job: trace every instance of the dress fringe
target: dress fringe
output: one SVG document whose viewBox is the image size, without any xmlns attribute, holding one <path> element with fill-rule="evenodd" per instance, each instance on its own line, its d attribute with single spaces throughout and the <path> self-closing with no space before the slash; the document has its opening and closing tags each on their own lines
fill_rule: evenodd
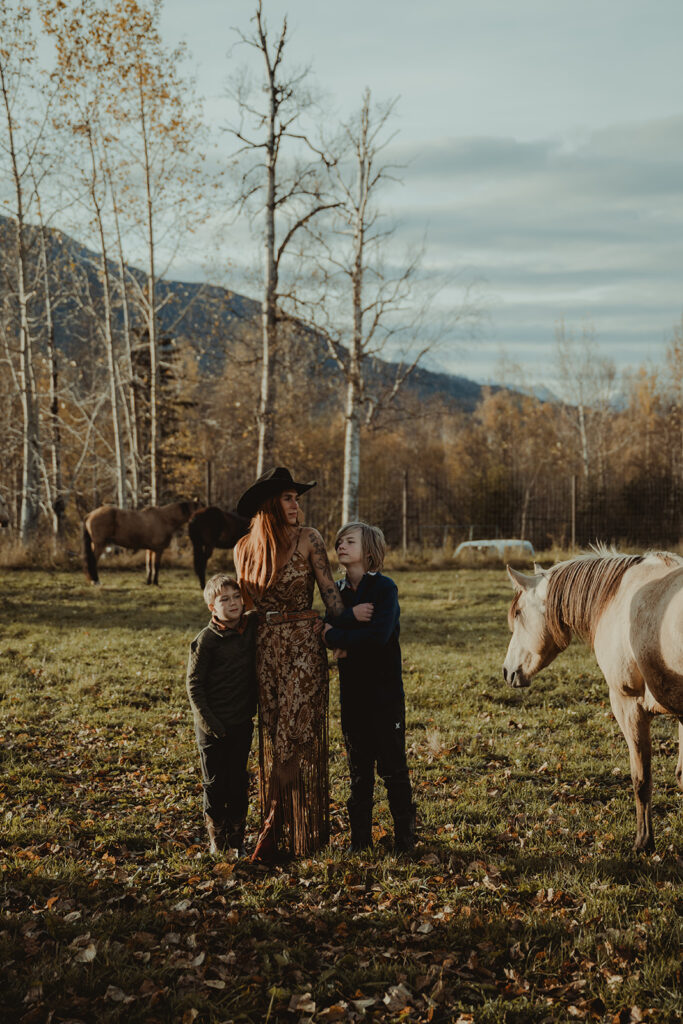
<svg viewBox="0 0 683 1024">
<path fill-rule="evenodd" d="M 329 842 L 329 782 L 326 767 L 328 752 L 328 721 L 327 698 L 324 707 L 313 742 L 285 765 L 273 765 L 273 743 L 263 723 L 259 720 L 259 786 L 262 829 L 274 809 L 272 825 L 279 851 L 295 856 L 308 856 Z"/>
</svg>

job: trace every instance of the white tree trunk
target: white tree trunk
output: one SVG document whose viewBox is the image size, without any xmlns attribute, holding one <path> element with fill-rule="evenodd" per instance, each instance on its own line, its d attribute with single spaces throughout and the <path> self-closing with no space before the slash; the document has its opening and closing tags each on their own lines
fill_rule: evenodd
<svg viewBox="0 0 683 1024">
<path fill-rule="evenodd" d="M 265 276 L 262 306 L 262 360 L 260 394 L 257 418 L 258 429 L 257 478 L 264 472 L 266 462 L 272 460 L 273 429 L 272 402 L 272 356 L 276 341 L 277 325 L 276 297 L 278 276 L 275 249 L 275 195 L 276 173 L 275 121 L 277 106 L 276 88 L 270 63 L 265 53 L 269 77 L 268 139 L 266 144 L 267 176 L 264 241 Z"/>
<path fill-rule="evenodd" d="M 88 125 L 88 137 L 91 161 L 90 193 L 100 241 L 104 313 L 103 333 L 105 342 L 114 445 L 117 503 L 119 507 L 125 508 L 127 504 L 126 495 L 126 472 L 119 403 L 119 392 L 117 379 L 112 318 L 111 285 L 101 207 L 97 194 L 97 178 L 98 172 L 91 129 Z"/>
<path fill-rule="evenodd" d="M 20 526 L 21 542 L 27 544 L 36 531 L 39 509 L 40 465 L 41 456 L 39 428 L 39 413 L 34 373 L 32 345 L 28 314 L 27 277 L 27 264 L 23 200 L 22 177 L 19 169 L 14 137 L 14 123 L 3 62 L 0 58 L 0 89 L 5 110 L 9 152 L 16 205 L 14 215 L 16 234 L 16 249 L 15 253 L 19 323 L 19 369 L 18 376 L 22 414 L 22 468 Z"/>
<path fill-rule="evenodd" d="M 58 355 L 55 343 L 54 321 L 52 311 L 52 299 L 49 281 L 45 229 L 42 218 L 38 193 L 36 188 L 40 226 L 40 248 L 41 268 L 44 290 L 45 318 L 48 358 L 50 398 L 50 435 L 51 463 L 49 477 L 49 499 L 52 517 L 53 541 L 56 550 L 63 536 L 65 506 L 62 482 L 61 436 L 58 393 L 59 371 Z"/>
<path fill-rule="evenodd" d="M 156 309 L 156 287 L 154 216 L 154 205 L 152 193 L 152 181 L 153 171 L 149 146 L 148 129 L 143 84 L 140 80 L 139 85 L 140 128 L 143 147 L 143 165 L 145 177 L 146 201 L 147 251 L 147 318 L 149 361 L 149 428 L 150 504 L 158 505 L 159 469 L 159 421 L 158 410 L 160 377 L 159 372 Z"/>
<path fill-rule="evenodd" d="M 354 258 L 351 276 L 352 330 L 348 368 L 345 422 L 344 475 L 342 519 L 344 523 L 357 520 L 359 515 L 360 443 L 360 425 L 362 392 L 363 330 L 363 286 L 365 249 L 365 223 L 368 195 L 367 111 L 364 106 L 358 150 L 358 193 L 354 213 Z"/>
<path fill-rule="evenodd" d="M 126 272 L 116 199 L 114 193 L 112 176 L 109 166 L 107 172 L 112 199 L 117 246 L 117 254 L 123 318 L 123 330 L 125 373 L 127 380 L 121 390 L 123 399 L 124 419 L 128 436 L 131 501 L 132 508 L 137 508 L 139 500 L 139 433 L 138 410 L 135 376 L 132 354 L 128 292 L 126 280 Z"/>
</svg>

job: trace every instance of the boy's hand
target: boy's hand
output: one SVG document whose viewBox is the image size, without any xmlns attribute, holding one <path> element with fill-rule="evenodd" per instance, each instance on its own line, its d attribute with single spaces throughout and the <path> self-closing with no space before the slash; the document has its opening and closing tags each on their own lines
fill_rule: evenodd
<svg viewBox="0 0 683 1024">
<path fill-rule="evenodd" d="M 353 614 L 357 621 L 363 622 L 367 622 L 371 620 L 374 609 L 374 604 L 369 602 L 366 602 L 353 606 Z"/>
<path fill-rule="evenodd" d="M 326 643 L 326 638 L 327 634 L 332 627 L 330 623 L 327 623 L 322 626 L 322 637 L 324 642 Z"/>
<path fill-rule="evenodd" d="M 347 657 L 348 652 L 344 649 L 336 648 L 333 651 L 333 657 L 338 660 Z"/>
</svg>

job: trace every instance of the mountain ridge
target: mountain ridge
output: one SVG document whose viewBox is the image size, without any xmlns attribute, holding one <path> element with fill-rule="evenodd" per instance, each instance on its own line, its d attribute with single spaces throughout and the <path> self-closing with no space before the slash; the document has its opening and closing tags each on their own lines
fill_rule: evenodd
<svg viewBox="0 0 683 1024">
<path fill-rule="evenodd" d="M 220 370 L 229 356 L 231 344 L 245 332 L 260 326 L 261 302 L 219 285 L 163 278 L 156 281 L 160 307 L 157 319 L 160 336 L 171 336 L 176 343 L 187 342 L 195 352 L 201 368 L 206 372 Z M 463 376 L 430 370 L 418 365 L 403 386 L 408 392 L 425 400 L 438 397 L 464 411 L 472 412 L 480 400 L 485 387 Z M 59 267 L 73 263 L 84 272 L 91 298 L 101 296 L 100 266 L 101 255 L 61 229 L 47 228 L 48 256 L 53 277 L 60 279 Z M 69 358 L 77 358 L 93 326 L 86 323 L 82 310 L 78 312 L 76 300 L 57 303 L 54 316 L 56 346 Z M 321 335 L 299 322 L 297 329 L 310 345 L 309 355 L 312 365 L 326 373 L 342 377 Z M 373 357 L 370 376 L 375 380 L 391 381 L 398 365 L 394 361 Z M 0 249 L 8 246 L 13 224 L 8 218 L 0 216 Z M 126 263 L 126 272 L 142 287 L 147 275 L 138 268 Z M 109 257 L 108 262 L 113 282 L 119 282 L 119 264 Z M 38 228 L 32 225 L 29 229 L 29 250 L 36 247 Z M 114 310 L 115 325 L 120 330 L 123 325 L 123 312 L 118 305 Z M 135 326 L 139 338 L 144 332 L 144 326 L 138 314 Z"/>
</svg>

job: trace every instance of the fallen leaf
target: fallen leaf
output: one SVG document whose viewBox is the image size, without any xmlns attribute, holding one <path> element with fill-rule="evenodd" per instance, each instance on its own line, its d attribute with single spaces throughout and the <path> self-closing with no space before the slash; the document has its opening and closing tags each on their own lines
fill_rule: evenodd
<svg viewBox="0 0 683 1024">
<path fill-rule="evenodd" d="M 104 999 L 109 999 L 116 1002 L 120 1002 L 126 999 L 126 993 L 119 988 L 113 985 L 109 985 L 105 993 Z"/>
<path fill-rule="evenodd" d="M 360 998 L 351 1000 L 354 1007 L 358 1012 L 363 1013 L 377 1002 L 377 998 Z"/>
<path fill-rule="evenodd" d="M 94 943 L 90 943 L 87 947 L 81 949 L 75 954 L 73 958 L 75 962 L 86 963 L 92 962 L 96 958 L 97 952 L 96 946 Z"/>
<path fill-rule="evenodd" d="M 316 1003 L 312 1000 L 310 991 L 302 994 L 293 994 L 288 1005 L 288 1011 L 293 1012 L 315 1013 Z"/>
<path fill-rule="evenodd" d="M 411 1001 L 411 993 L 402 983 L 397 986 L 391 986 L 383 997 L 383 1001 L 390 1012 L 397 1012 L 405 1008 L 407 1004 Z"/>
</svg>

